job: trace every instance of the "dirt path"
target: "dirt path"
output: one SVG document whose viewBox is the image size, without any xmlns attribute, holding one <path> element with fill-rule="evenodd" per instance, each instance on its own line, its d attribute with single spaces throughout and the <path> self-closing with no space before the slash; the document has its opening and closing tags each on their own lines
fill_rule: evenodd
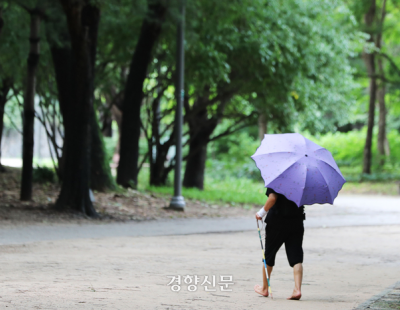
<svg viewBox="0 0 400 310">
<path fill-rule="evenodd" d="M 248 216 L 253 214 L 261 207 L 249 204 L 210 203 L 193 199 L 185 199 L 186 207 L 185 212 L 177 212 L 165 209 L 171 201 L 172 196 L 168 195 L 137 191 L 130 189 L 120 189 L 116 192 L 94 193 L 94 205 L 99 217 L 96 222 L 105 224 L 111 222 L 132 221 L 138 222 L 142 221 L 177 218 L 205 218 L 238 217 Z M 0 227 L 19 225 L 30 225 L 53 224 L 57 225 L 64 224 L 88 224 L 93 223 L 93 219 L 88 219 L 79 213 L 57 211 L 54 207 L 60 190 L 59 185 L 51 183 L 33 183 L 33 201 L 24 202 L 20 201 L 20 184 L 21 172 L 19 168 L 6 167 L 7 172 L 0 174 Z"/>
<path fill-rule="evenodd" d="M 284 249 L 280 250 L 272 279 L 272 287 L 275 299 L 259 297 L 253 291 L 253 285 L 260 282 L 261 261 L 258 236 L 255 231 L 228 233 L 175 236 L 133 237 L 47 241 L 20 245 L 4 245 L 0 247 L 0 270 L 1 276 L 0 309 L 17 309 L 266 309 L 348 309 L 352 309 L 400 279 L 399 256 L 400 225 L 387 226 L 315 228 L 306 229 L 304 248 L 305 252 L 303 298 L 301 302 L 285 301 L 292 288 L 292 271 L 286 261 Z M 202 282 L 205 275 L 212 276 L 229 275 L 233 276 L 232 292 L 222 292 L 217 284 L 216 292 L 206 292 L 199 282 L 197 292 L 188 292 L 186 283 L 179 292 L 173 292 L 167 284 L 170 276 L 199 275 Z"/>
</svg>

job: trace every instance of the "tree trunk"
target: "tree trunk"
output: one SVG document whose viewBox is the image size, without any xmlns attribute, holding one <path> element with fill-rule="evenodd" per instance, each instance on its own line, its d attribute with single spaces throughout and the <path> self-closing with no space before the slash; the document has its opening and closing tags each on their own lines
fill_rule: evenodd
<svg viewBox="0 0 400 310">
<path fill-rule="evenodd" d="M 260 113 L 258 120 L 258 133 L 259 139 L 261 142 L 264 138 L 264 135 L 267 134 L 267 123 L 265 113 Z"/>
<path fill-rule="evenodd" d="M 155 145 L 155 156 L 150 157 L 150 185 L 157 186 L 161 186 L 166 185 L 167 178 L 169 173 L 173 168 L 170 166 L 166 167 L 165 164 L 169 150 L 175 140 L 174 138 L 170 139 L 163 144 Z"/>
<path fill-rule="evenodd" d="M 11 88 L 12 83 L 10 79 L 4 78 L 2 81 L 0 91 L 0 172 L 4 172 L 5 170 L 1 163 L 1 147 L 3 130 L 4 122 L 4 116 L 5 106 L 7 102 L 7 97 L 8 93 Z"/>
<path fill-rule="evenodd" d="M 387 138 L 387 134 L 385 137 L 384 144 L 385 154 L 386 156 L 390 156 L 390 147 L 389 142 Z"/>
<path fill-rule="evenodd" d="M 385 75 L 383 67 L 383 60 L 381 56 L 378 60 L 378 67 L 379 73 L 381 77 L 380 87 L 377 93 L 378 98 L 379 110 L 378 136 L 378 142 L 379 164 L 382 168 L 385 161 L 386 150 L 386 144 L 388 145 L 387 141 L 386 132 L 386 114 L 385 95 L 386 89 L 384 79 Z M 377 36 L 377 40 L 376 45 L 378 49 L 381 49 L 382 44 L 383 30 L 383 26 L 386 13 L 386 0 L 383 1 L 380 25 L 380 31 Z"/>
<path fill-rule="evenodd" d="M 105 146 L 99 123 L 93 104 L 92 103 L 91 112 L 91 162 L 91 168 L 90 185 L 92 189 L 99 191 L 112 190 L 116 188 L 115 182 L 112 176 L 109 161 L 107 157 Z M 90 5 L 86 5 L 82 13 L 85 24 L 88 28 L 90 58 L 92 77 L 92 84 L 94 84 L 95 60 L 96 59 L 98 30 L 100 18 L 100 12 L 97 8 Z M 91 100 L 94 101 L 94 92 L 92 91 L 91 96 L 92 96 Z"/>
<path fill-rule="evenodd" d="M 386 134 L 386 116 L 385 93 L 385 85 L 382 83 L 380 88 L 377 93 L 378 97 L 379 111 L 378 136 L 378 142 L 379 162 L 380 166 L 383 166 L 385 162 L 385 158 L 386 154 L 386 139 L 387 141 Z M 381 62 L 381 60 L 378 61 Z"/>
<path fill-rule="evenodd" d="M 51 50 L 56 76 L 58 95 L 61 113 L 63 117 L 64 127 L 74 125 L 69 123 L 69 104 L 71 101 L 72 82 L 71 73 L 72 50 L 68 41 L 70 36 L 66 33 L 60 35 L 64 42 L 61 47 L 57 42 L 51 42 Z M 90 185 L 93 190 L 102 191 L 115 189 L 115 182 L 112 176 L 102 136 L 93 106 L 92 105 L 90 118 L 91 132 L 91 155 L 90 178 Z M 94 72 L 95 59 L 96 55 L 97 33 L 99 18 L 95 13 L 92 18 L 87 8 L 84 18 L 87 28 L 88 26 L 91 72 Z M 59 164 L 59 177 L 62 181 L 68 149 L 68 140 L 64 138 L 62 157 Z M 94 76 L 92 75 L 92 79 L 91 83 L 93 83 Z"/>
<path fill-rule="evenodd" d="M 51 52 L 55 73 L 55 77 L 57 86 L 58 96 L 58 100 L 63 121 L 64 129 L 68 126 L 70 126 L 69 122 L 69 113 L 71 100 L 72 90 L 72 76 L 71 78 L 72 55 L 71 48 L 68 43 L 62 46 L 58 46 L 55 42 L 51 42 Z M 62 149 L 62 154 L 58 165 L 58 169 L 57 174 L 60 181 L 64 180 L 63 179 L 63 175 L 67 153 L 68 148 L 66 139 L 64 138 Z"/>
<path fill-rule="evenodd" d="M 170 135 L 169 139 L 163 143 L 161 143 L 160 130 L 160 121 L 161 117 L 160 106 L 160 102 L 161 94 L 159 93 L 157 97 L 153 100 L 152 107 L 152 117 L 151 128 L 152 136 L 149 142 L 149 151 L 150 173 L 150 185 L 159 186 L 166 185 L 168 174 L 172 169 L 172 166 L 165 167 L 167 159 L 168 152 L 170 148 L 175 142 L 175 126 Z"/>
<path fill-rule="evenodd" d="M 141 127 L 140 111 L 143 95 L 143 83 L 146 77 L 148 67 L 151 61 L 152 50 L 161 32 L 161 28 L 167 9 L 163 0 L 152 2 L 149 0 L 148 5 L 148 13 L 142 25 L 137 45 L 130 65 L 130 69 L 125 88 L 123 107 L 123 112 L 121 133 L 120 158 L 117 173 L 117 183 L 125 187 L 137 187 L 139 148 L 140 127 Z"/>
<path fill-rule="evenodd" d="M 367 174 L 371 174 L 372 156 L 372 142 L 374 122 L 375 112 L 376 85 L 376 79 L 371 77 L 369 87 L 369 104 L 368 115 L 367 132 L 366 141 L 364 149 L 364 154 L 363 173 Z M 374 60 L 374 55 L 371 54 L 368 58 L 370 58 L 371 64 Z"/>
<path fill-rule="evenodd" d="M 101 117 L 101 122 L 102 124 L 101 129 L 101 133 L 102 133 L 104 137 L 112 137 L 112 121 L 111 112 L 104 112 L 104 113 Z"/>
<path fill-rule="evenodd" d="M 363 169 L 363 173 L 367 174 L 371 174 L 372 154 L 372 142 L 374 122 L 375 111 L 376 89 L 377 89 L 376 85 L 375 72 L 376 74 L 375 65 L 375 53 L 373 52 L 369 53 L 363 52 L 363 56 L 367 69 L 368 75 L 370 76 L 369 91 L 369 98 L 368 121 L 368 125 L 367 132 L 366 141 L 364 149 Z M 371 4 L 369 9 L 365 16 L 365 22 L 366 26 L 370 29 L 372 26 L 374 21 L 376 8 L 376 0 L 371 0 Z M 374 42 L 374 39 L 372 31 L 369 31 L 370 37 L 369 42 Z"/>
<path fill-rule="evenodd" d="M 32 170 L 34 143 L 34 117 L 35 111 L 34 106 L 34 102 L 36 91 L 36 73 L 39 61 L 39 36 L 40 18 L 39 13 L 36 9 L 30 12 L 30 52 L 28 58 L 27 87 L 24 102 L 23 138 L 23 163 L 21 183 L 21 188 L 20 199 L 24 201 L 32 200 Z"/>
<path fill-rule="evenodd" d="M 206 87 L 204 96 L 198 98 L 194 103 L 191 109 L 189 105 L 188 98 L 184 101 L 185 113 L 185 118 L 189 125 L 189 133 L 190 137 L 189 144 L 189 152 L 186 158 L 186 166 L 184 175 L 183 186 L 186 187 L 195 187 L 200 189 L 204 189 L 204 181 L 205 165 L 207 157 L 207 147 L 211 136 L 223 115 L 226 105 L 231 99 L 234 93 L 230 91 L 222 92 L 220 94 L 220 99 L 215 113 L 212 117 L 208 118 L 208 106 L 210 105 L 209 96 L 209 88 Z"/>
<path fill-rule="evenodd" d="M 68 121 L 65 125 L 65 140 L 68 148 L 67 153 L 68 155 L 65 160 L 64 177 L 60 194 L 56 203 L 56 207 L 60 209 L 72 209 L 90 216 L 97 216 L 89 195 L 90 163 L 90 117 L 93 106 L 93 78 L 91 54 L 91 48 L 89 38 L 89 30 L 87 24 L 90 20 L 100 13 L 96 7 L 88 5 L 84 6 L 82 1 L 60 0 L 67 18 L 68 25 L 72 49 L 72 87 L 70 107 Z"/>
<path fill-rule="evenodd" d="M 200 129 L 191 139 L 189 146 L 188 158 L 186 162 L 186 166 L 184 175 L 183 186 L 188 188 L 193 187 L 203 190 L 204 188 L 204 183 L 205 165 L 207 157 L 207 147 L 209 139 L 211 133 L 209 129 Z"/>
<path fill-rule="evenodd" d="M 205 165 L 207 157 L 207 147 L 210 137 L 218 123 L 218 117 L 208 118 L 207 106 L 203 104 L 208 101 L 208 96 L 206 94 L 204 97 L 200 97 L 193 105 L 193 109 L 203 106 L 198 112 L 194 114 L 188 119 L 190 140 L 189 145 L 189 152 L 187 156 L 186 166 L 184 175 L 183 184 L 184 187 L 195 187 L 202 190 L 204 187 L 204 181 Z M 225 104 L 221 104 L 218 109 L 223 108 L 219 112 L 221 115 Z M 185 111 L 189 111 L 188 103 L 185 101 Z"/>
</svg>

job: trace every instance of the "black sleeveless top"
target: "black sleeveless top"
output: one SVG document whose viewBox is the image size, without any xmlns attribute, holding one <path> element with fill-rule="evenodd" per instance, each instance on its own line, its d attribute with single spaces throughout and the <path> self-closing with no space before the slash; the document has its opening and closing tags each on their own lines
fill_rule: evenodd
<svg viewBox="0 0 400 310">
<path fill-rule="evenodd" d="M 299 207 L 292 201 L 286 198 L 284 195 L 277 193 L 272 189 L 268 188 L 265 195 L 269 196 L 272 193 L 276 194 L 279 197 L 274 205 L 269 211 L 265 221 L 266 222 L 274 218 L 289 219 L 293 219 L 304 220 L 305 218 L 304 210 L 304 206 Z"/>
</svg>

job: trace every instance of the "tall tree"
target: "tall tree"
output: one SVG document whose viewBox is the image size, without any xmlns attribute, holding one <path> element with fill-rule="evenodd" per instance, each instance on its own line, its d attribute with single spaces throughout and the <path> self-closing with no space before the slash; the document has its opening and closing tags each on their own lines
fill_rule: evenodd
<svg viewBox="0 0 400 310">
<path fill-rule="evenodd" d="M 143 85 L 149 65 L 152 60 L 152 51 L 161 33 L 162 26 L 167 10 L 167 4 L 165 0 L 148 0 L 148 6 L 147 13 L 143 21 L 138 41 L 131 61 L 129 74 L 126 83 L 123 101 L 123 109 L 120 148 L 120 158 L 117 173 L 117 183 L 125 187 L 136 187 L 137 183 L 138 167 L 140 130 L 141 126 L 140 112 L 143 96 Z"/>
<path fill-rule="evenodd" d="M 369 84 L 369 101 L 368 114 L 367 133 L 365 145 L 364 150 L 363 173 L 369 174 L 371 173 L 372 155 L 372 143 L 374 122 L 375 112 L 375 104 L 377 88 L 376 78 L 375 57 L 375 51 L 363 51 L 363 58 L 366 66 L 370 81 Z M 373 30 L 376 12 L 376 0 L 370 0 L 368 9 L 364 16 L 364 22 L 366 27 L 366 31 L 370 36 L 367 42 L 375 46 L 374 28 Z"/>
<path fill-rule="evenodd" d="M 249 1 L 246 5 L 249 9 L 244 12 L 233 4 L 227 4 L 222 1 L 217 4 L 204 2 L 197 4 L 197 14 L 206 16 L 200 24 L 193 21 L 192 27 L 196 30 L 193 43 L 188 39 L 188 79 L 188 95 L 190 99 L 185 106 L 186 113 L 185 118 L 189 126 L 189 149 L 183 186 L 203 188 L 206 156 L 208 143 L 222 136 L 231 134 L 237 129 L 257 121 L 251 117 L 263 112 L 273 118 L 271 123 L 287 125 L 280 126 L 279 130 L 293 130 L 290 125 L 293 117 L 304 111 L 314 110 L 314 113 L 326 113 L 332 105 L 341 106 L 348 103 L 339 93 L 346 94 L 349 89 L 342 81 L 349 81 L 349 66 L 346 59 L 350 52 L 346 46 L 350 39 L 341 29 L 346 22 L 337 21 L 331 12 L 339 4 L 324 1 L 315 6 L 312 1 L 301 2 L 295 1 L 278 2 L 272 1 L 267 7 L 263 1 Z M 228 129 L 223 133 L 213 133 L 222 120 L 230 120 Z"/>
<path fill-rule="evenodd" d="M 30 30 L 26 23 L 21 21 L 26 21 L 28 16 L 23 6 L 10 1 L 2 1 L 0 4 L 0 64 L 0 102 L 0 110 L 1 117 L 0 122 L 2 125 L 7 124 L 5 121 L 8 116 L 5 110 L 6 106 L 11 105 L 17 106 L 16 101 L 12 102 L 11 98 L 16 98 L 23 97 L 23 94 L 26 93 L 26 79 L 27 71 L 26 62 L 27 50 L 29 50 L 29 41 L 25 39 L 29 36 Z M 2 139 L 3 126 L 0 126 L 0 143 Z M 20 123 L 20 120 L 11 120 L 14 125 Z M 10 110 L 14 110 L 12 106 Z M 17 117 L 21 116 L 18 113 Z"/>
<path fill-rule="evenodd" d="M 207 92 L 202 96 L 197 98 L 191 108 L 186 101 L 185 108 L 186 115 L 189 126 L 189 148 L 183 182 L 183 186 L 188 187 L 196 187 L 203 190 L 204 184 L 204 175 L 207 156 L 207 148 L 208 144 L 211 140 L 211 136 L 224 115 L 224 111 L 226 106 L 234 94 L 230 90 L 225 93 L 220 93 L 221 97 L 217 109 L 216 113 L 210 116 L 207 110 L 210 105 L 208 93 Z M 189 116 L 192 112 L 194 114 L 189 117 Z"/>
<path fill-rule="evenodd" d="M 71 71 L 72 51 L 66 22 L 63 16 L 56 15 L 46 21 L 50 29 L 47 36 L 51 51 L 57 85 L 60 108 L 64 122 L 69 117 L 72 81 L 71 76 Z M 90 175 L 90 186 L 92 190 L 103 191 L 109 189 L 115 189 L 115 182 L 112 176 L 105 149 L 103 138 L 99 126 L 96 113 L 92 105 L 90 118 L 91 136 L 91 146 Z M 99 20 L 100 16 L 89 19 L 87 23 L 90 54 L 91 73 L 95 71 L 95 65 Z M 64 141 L 63 150 L 59 172 L 60 180 L 63 176 L 63 170 L 68 150 L 67 141 Z M 90 77 L 94 80 L 94 74 Z"/>
<path fill-rule="evenodd" d="M 385 75 L 383 65 L 383 61 L 382 57 L 378 57 L 378 71 L 380 78 L 380 83 L 377 95 L 379 110 L 378 135 L 378 151 L 380 156 L 379 161 L 379 165 L 383 166 L 385 159 L 385 155 L 389 155 L 387 153 L 388 147 L 385 147 L 388 143 L 386 135 L 386 109 L 385 98 L 386 90 L 385 79 Z M 379 21 L 378 28 L 377 40 L 376 45 L 379 50 L 382 48 L 383 34 L 384 26 L 384 22 L 386 14 L 386 0 L 383 0 L 382 11 L 381 17 Z"/>
<path fill-rule="evenodd" d="M 93 103 L 91 107 L 90 120 L 91 143 L 90 145 L 91 149 L 90 156 L 90 187 L 96 190 L 103 191 L 109 189 L 115 189 L 116 185 L 111 173 L 111 171 L 106 154 L 103 137 L 95 109 Z M 98 34 L 100 18 L 100 11 L 96 8 L 89 5 L 83 11 L 85 15 L 83 18 L 88 29 L 90 61 L 92 76 L 92 84 L 94 84 L 94 78 L 97 49 Z M 94 103 L 94 92 L 91 92 L 92 97 L 91 99 Z"/>
<path fill-rule="evenodd" d="M 72 78 L 71 97 L 69 113 L 66 123 L 64 120 L 65 134 L 65 138 L 68 148 L 61 191 L 55 206 L 61 209 L 69 208 L 83 213 L 89 216 L 97 216 L 89 195 L 90 169 L 90 124 L 91 112 L 93 104 L 93 75 L 91 63 L 91 54 L 89 34 L 89 26 L 98 19 L 99 13 L 99 9 L 83 0 L 78 1 L 70 0 L 59 0 L 62 6 L 66 15 L 71 42 L 72 54 Z"/>
<path fill-rule="evenodd" d="M 27 83 L 24 101 L 23 139 L 23 163 L 21 183 L 21 194 L 20 196 L 21 200 L 31 200 L 32 196 L 32 171 L 34 140 L 34 122 L 35 110 L 34 105 L 36 90 L 36 73 L 39 62 L 39 43 L 40 39 L 39 32 L 40 22 L 42 13 L 39 7 L 28 10 L 30 17 L 30 50 L 27 63 Z"/>
<path fill-rule="evenodd" d="M 169 150 L 175 142 L 175 125 L 174 127 L 175 120 L 171 121 L 171 123 L 165 126 L 162 126 L 161 121 L 162 117 L 161 112 L 161 100 L 166 88 L 162 89 L 160 83 L 155 92 L 158 94 L 154 97 L 152 94 L 148 94 L 148 99 L 153 98 L 148 105 L 148 112 L 147 114 L 150 119 L 151 125 L 151 134 L 147 134 L 148 130 L 145 130 L 148 142 L 148 149 L 150 168 L 150 185 L 158 186 L 165 185 L 169 173 L 174 167 L 171 163 L 166 167 L 167 158 Z M 173 128 L 168 138 L 162 141 L 163 131 L 167 130 L 173 126 Z M 158 83 L 161 79 L 159 69 L 158 71 Z M 164 117 L 169 114 L 164 112 Z M 174 103 L 173 108 L 177 107 Z"/>
<path fill-rule="evenodd" d="M 68 120 L 71 108 L 70 103 L 72 99 L 72 54 L 69 35 L 68 34 L 68 28 L 65 32 L 59 33 L 58 39 L 61 43 L 60 45 L 57 40 L 49 39 L 51 55 L 54 69 L 57 88 L 57 97 L 63 121 L 64 127 Z M 69 141 L 64 138 L 62 149 L 62 154 L 58 164 L 58 170 L 57 172 L 59 180 L 63 181 L 64 169 L 68 150 L 67 143 Z M 50 27 L 50 22 L 47 23 Z"/>
</svg>

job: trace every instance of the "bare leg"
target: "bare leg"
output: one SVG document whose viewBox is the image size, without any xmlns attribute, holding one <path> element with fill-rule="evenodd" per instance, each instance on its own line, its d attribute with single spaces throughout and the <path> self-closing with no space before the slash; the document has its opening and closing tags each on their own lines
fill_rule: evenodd
<svg viewBox="0 0 400 310">
<path fill-rule="evenodd" d="M 294 289 L 291 297 L 287 298 L 289 300 L 299 300 L 301 297 L 301 288 L 303 273 L 303 268 L 302 263 L 298 263 L 293 267 L 294 279 L 295 283 L 295 287 Z"/>
<path fill-rule="evenodd" d="M 263 296 L 268 297 L 268 283 L 265 270 L 265 269 L 264 265 L 262 268 L 263 280 L 263 286 L 257 285 L 255 285 L 254 290 L 259 294 Z M 271 277 L 271 272 L 272 274 L 273 267 L 267 265 L 268 275 L 270 279 Z"/>
</svg>

